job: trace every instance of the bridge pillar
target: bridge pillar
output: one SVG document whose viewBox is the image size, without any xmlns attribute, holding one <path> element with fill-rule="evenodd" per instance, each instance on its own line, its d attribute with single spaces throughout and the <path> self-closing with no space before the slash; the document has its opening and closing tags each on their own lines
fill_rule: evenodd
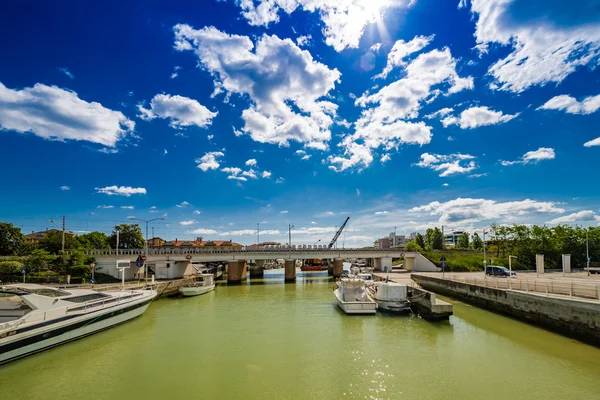
<svg viewBox="0 0 600 400">
<path fill-rule="evenodd" d="M 336 278 L 340 277 L 343 271 L 343 259 L 335 259 L 333 263 L 333 276 Z"/>
<path fill-rule="evenodd" d="M 381 263 L 382 259 L 380 258 L 374 258 L 373 261 L 373 265 L 372 265 L 374 270 L 377 271 L 382 271 L 382 267 Z"/>
<path fill-rule="evenodd" d="M 328 268 L 328 276 L 333 276 L 333 260 L 327 260 Z"/>
<path fill-rule="evenodd" d="M 415 268 L 415 258 L 414 256 L 410 257 L 411 256 L 405 256 L 404 262 L 403 269 L 409 271 L 413 271 Z"/>
<path fill-rule="evenodd" d="M 265 260 L 255 260 L 255 265 L 249 268 L 250 276 L 252 278 L 263 278 L 264 276 L 264 268 Z"/>
<path fill-rule="evenodd" d="M 285 260 L 285 282 L 294 282 L 296 279 L 296 260 Z"/>
<path fill-rule="evenodd" d="M 229 261 L 228 264 L 227 282 L 230 284 L 240 283 L 246 279 L 247 269 L 245 259 L 240 261 Z"/>
</svg>

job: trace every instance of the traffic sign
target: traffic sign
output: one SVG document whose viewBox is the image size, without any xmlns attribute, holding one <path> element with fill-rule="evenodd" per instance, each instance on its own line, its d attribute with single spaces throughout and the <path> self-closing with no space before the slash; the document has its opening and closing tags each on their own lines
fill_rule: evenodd
<svg viewBox="0 0 600 400">
<path fill-rule="evenodd" d="M 140 256 L 143 261 L 147 260 L 146 259 L 146 256 L 144 255 L 142 255 Z"/>
<path fill-rule="evenodd" d="M 191 260 L 192 259 L 192 255 L 186 255 L 186 257 L 184 257 L 188 260 Z"/>
<path fill-rule="evenodd" d="M 137 261 L 136 262 L 136 267 L 141 268 L 143 266 L 143 262 Z"/>
<path fill-rule="evenodd" d="M 95 281 L 92 277 L 92 279 L 90 279 L 90 283 L 93 284 L 95 283 Z"/>
<path fill-rule="evenodd" d="M 442 262 L 441 265 L 442 268 L 446 268 L 447 266 L 446 262 Z"/>
<path fill-rule="evenodd" d="M 21 272 L 24 276 L 26 273 L 26 268 L 22 268 Z"/>
<path fill-rule="evenodd" d="M 587 261 L 588 263 L 592 261 L 591 260 L 588 256 Z"/>
</svg>

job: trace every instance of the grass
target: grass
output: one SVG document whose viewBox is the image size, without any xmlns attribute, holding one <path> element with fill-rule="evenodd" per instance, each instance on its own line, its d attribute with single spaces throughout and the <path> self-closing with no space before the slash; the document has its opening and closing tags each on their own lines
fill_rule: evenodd
<svg viewBox="0 0 600 400">
<path fill-rule="evenodd" d="M 421 254 L 433 262 L 436 266 L 441 267 L 441 257 L 444 256 L 446 264 L 447 264 L 446 271 L 458 272 L 483 271 L 483 252 L 475 251 L 445 250 L 443 251 L 422 251 Z M 495 265 L 508 267 L 508 258 L 502 258 L 490 257 L 488 254 L 488 265 Z"/>
</svg>

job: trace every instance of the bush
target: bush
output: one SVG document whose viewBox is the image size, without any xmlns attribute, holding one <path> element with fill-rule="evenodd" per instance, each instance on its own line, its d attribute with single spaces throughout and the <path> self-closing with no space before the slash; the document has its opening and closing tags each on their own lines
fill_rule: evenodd
<svg viewBox="0 0 600 400">
<path fill-rule="evenodd" d="M 22 269 L 25 265 L 21 262 L 17 261 L 0 261 L 0 273 L 3 274 L 20 274 Z"/>
<path fill-rule="evenodd" d="M 482 252 L 464 251 L 450 250 L 448 251 L 431 251 L 421 252 L 421 254 L 433 262 L 436 266 L 441 267 L 441 257 L 444 256 L 446 264 L 447 264 L 446 271 L 460 272 L 483 271 L 483 256 Z M 491 260 L 493 260 L 493 265 L 503 266 L 508 267 L 508 259 L 488 255 L 488 265 L 492 264 Z M 524 267 L 521 265 L 516 265 L 513 261 L 513 269 L 523 269 L 515 267 Z"/>
<path fill-rule="evenodd" d="M 405 246 L 406 251 L 419 251 L 419 252 L 423 250 L 421 246 L 415 241 L 409 241 Z"/>
</svg>

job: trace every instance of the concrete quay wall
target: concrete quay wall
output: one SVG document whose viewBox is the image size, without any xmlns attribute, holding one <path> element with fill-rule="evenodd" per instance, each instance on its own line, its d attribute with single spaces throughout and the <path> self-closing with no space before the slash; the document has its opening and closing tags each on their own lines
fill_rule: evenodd
<svg viewBox="0 0 600 400">
<path fill-rule="evenodd" d="M 572 299 L 555 296 L 492 288 L 442 279 L 441 277 L 435 277 L 416 274 L 412 274 L 412 279 L 425 289 L 464 301 L 471 304 L 516 318 L 521 320 L 588 343 L 600 347 L 600 302 L 591 300 L 577 299 Z"/>
</svg>

